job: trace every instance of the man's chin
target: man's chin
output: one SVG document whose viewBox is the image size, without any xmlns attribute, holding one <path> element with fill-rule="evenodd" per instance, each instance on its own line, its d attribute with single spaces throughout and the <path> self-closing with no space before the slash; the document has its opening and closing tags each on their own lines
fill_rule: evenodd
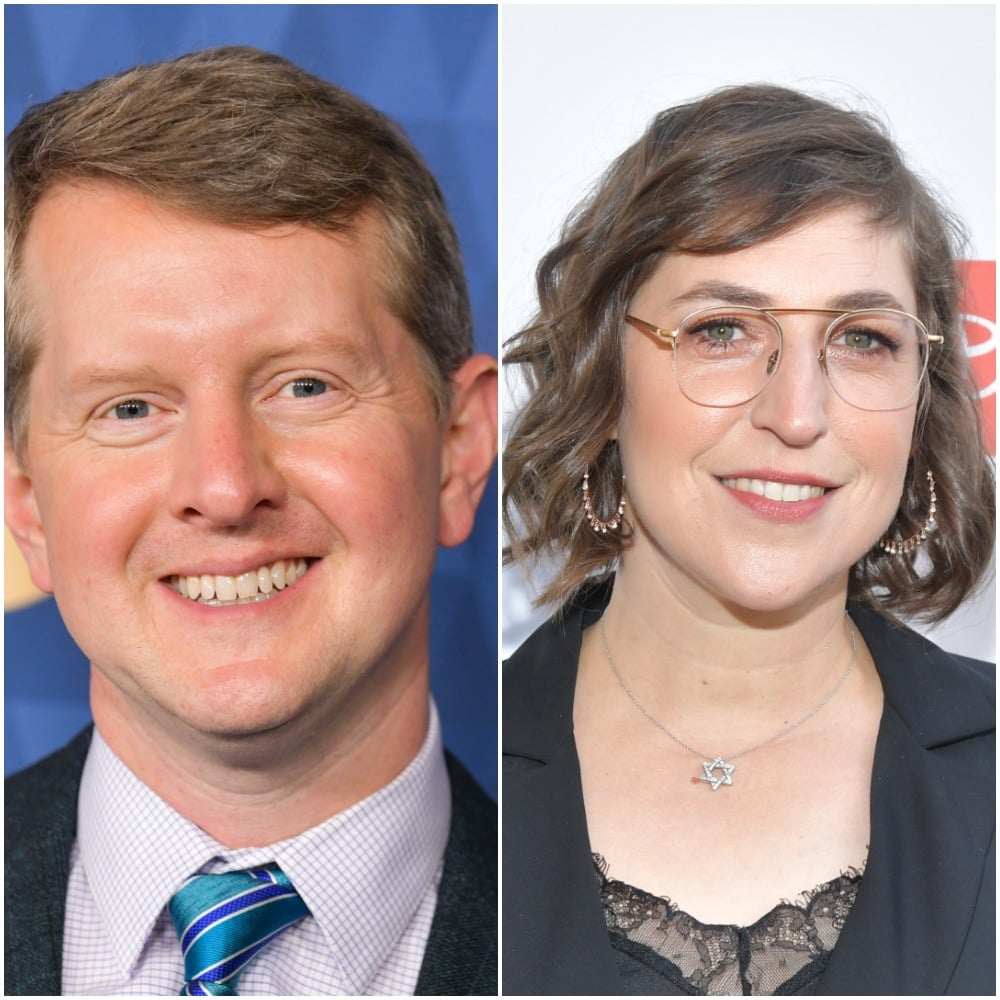
<svg viewBox="0 0 1000 1000">
<path fill-rule="evenodd" d="M 259 701 L 249 704 L 228 705 L 218 711 L 204 705 L 179 707 L 171 713 L 182 728 L 190 733 L 192 739 L 212 741 L 223 745 L 230 744 L 234 747 L 272 743 L 298 734 L 304 726 L 303 718 L 309 714 L 305 704 L 290 703 L 287 696 L 272 704 Z"/>
</svg>

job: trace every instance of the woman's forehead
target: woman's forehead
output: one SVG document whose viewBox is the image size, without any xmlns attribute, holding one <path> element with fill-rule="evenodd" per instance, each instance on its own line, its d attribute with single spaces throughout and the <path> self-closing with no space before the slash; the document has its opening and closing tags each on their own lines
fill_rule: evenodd
<svg viewBox="0 0 1000 1000">
<path fill-rule="evenodd" d="M 874 226 L 860 210 L 844 209 L 825 213 L 777 236 L 742 249 L 717 254 L 663 253 L 631 302 L 692 310 L 718 302 L 761 307 L 800 306 L 821 308 L 897 308 L 912 312 L 917 306 L 908 242 L 900 229 Z"/>
</svg>

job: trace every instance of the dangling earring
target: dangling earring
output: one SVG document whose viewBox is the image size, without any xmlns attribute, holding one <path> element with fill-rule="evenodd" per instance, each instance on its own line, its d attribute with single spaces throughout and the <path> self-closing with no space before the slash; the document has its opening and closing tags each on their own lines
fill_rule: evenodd
<svg viewBox="0 0 1000 1000">
<path fill-rule="evenodd" d="M 891 555 L 907 554 L 917 548 L 925 541 L 935 524 L 936 505 L 937 501 L 934 478 L 932 472 L 928 469 L 926 476 L 929 488 L 930 500 L 928 513 L 920 529 L 908 538 L 904 540 L 895 539 L 885 536 L 878 543 L 880 549 Z"/>
<path fill-rule="evenodd" d="M 625 498 L 624 491 L 625 477 L 622 475 L 622 491 L 616 512 L 611 519 L 605 521 L 600 519 L 595 512 L 592 504 L 589 487 L 589 466 L 584 475 L 582 489 L 584 500 L 584 509 L 586 518 L 595 532 L 605 534 L 610 530 L 619 528 L 625 507 Z"/>
</svg>

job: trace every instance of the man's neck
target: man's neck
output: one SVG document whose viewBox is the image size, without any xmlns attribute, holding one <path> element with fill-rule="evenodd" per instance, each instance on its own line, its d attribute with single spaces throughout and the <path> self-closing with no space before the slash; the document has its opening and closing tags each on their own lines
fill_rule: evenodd
<svg viewBox="0 0 1000 1000">
<path fill-rule="evenodd" d="M 235 735 L 195 732 L 182 721 L 135 704 L 96 670 L 92 670 L 91 699 L 95 724 L 112 751 L 148 788 L 226 847 L 264 846 L 292 837 L 359 802 L 393 780 L 417 754 L 427 732 L 429 693 L 426 672 L 413 672 L 397 690 L 370 692 L 365 684 L 329 713 L 320 704 L 311 714 L 265 732 Z"/>
</svg>

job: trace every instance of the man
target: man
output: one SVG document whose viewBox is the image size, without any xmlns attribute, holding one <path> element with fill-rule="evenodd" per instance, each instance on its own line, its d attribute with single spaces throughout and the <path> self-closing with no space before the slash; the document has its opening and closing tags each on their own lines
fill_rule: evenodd
<svg viewBox="0 0 1000 1000">
<path fill-rule="evenodd" d="M 496 810 L 456 761 L 444 758 L 428 683 L 428 588 L 436 547 L 465 540 L 496 453 L 496 364 L 471 352 L 469 312 L 457 245 L 437 186 L 419 158 L 389 122 L 367 105 L 272 55 L 224 48 L 130 71 L 30 110 L 8 140 L 7 191 L 6 516 L 37 586 L 54 594 L 70 631 L 90 660 L 94 730 L 7 784 L 6 993 L 214 993 L 275 994 L 496 993 Z M 275 896 L 286 918 L 241 936 Z M 230 950 L 198 958 L 215 928 L 214 905 Z M 213 899 L 192 911 L 190 897 L 203 891 Z"/>
</svg>

